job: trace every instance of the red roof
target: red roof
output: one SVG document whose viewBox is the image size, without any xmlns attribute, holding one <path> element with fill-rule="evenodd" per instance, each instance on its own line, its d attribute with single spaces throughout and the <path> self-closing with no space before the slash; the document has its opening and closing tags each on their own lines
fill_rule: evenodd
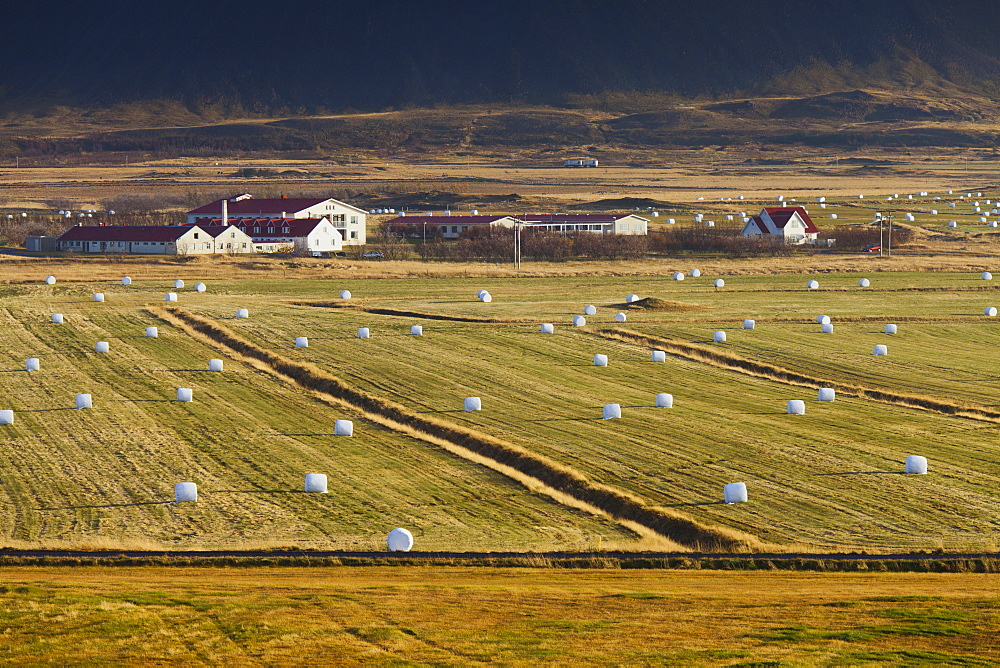
<svg viewBox="0 0 1000 668">
<path fill-rule="evenodd" d="M 527 223 L 569 223 L 582 222 L 605 223 L 615 222 L 623 218 L 631 217 L 635 214 L 525 214 L 519 218 Z"/>
<path fill-rule="evenodd" d="M 59 237 L 59 241 L 144 241 L 169 242 L 174 241 L 191 230 L 192 226 L 74 226 Z"/>
<path fill-rule="evenodd" d="M 261 216 L 267 214 L 271 215 L 280 213 L 293 214 L 328 201 L 330 198 L 275 198 L 261 199 L 247 198 L 236 201 L 228 200 L 227 211 L 229 216 L 240 215 L 254 215 Z M 221 216 L 223 199 L 219 199 L 211 203 L 187 212 L 187 215 Z"/>
<path fill-rule="evenodd" d="M 200 224 L 196 226 L 210 235 L 214 238 L 217 238 L 220 234 L 233 229 L 232 225 L 227 226 L 219 224 L 215 225 L 208 225 Z"/>
<path fill-rule="evenodd" d="M 241 218 L 229 220 L 230 224 L 236 227 L 255 239 L 262 237 L 304 237 L 309 235 L 324 218 Z M 261 232 L 254 232 L 254 228 L 260 228 Z M 216 219 L 212 221 L 221 223 L 221 219 Z M 274 232 L 268 232 L 268 228 L 273 228 Z M 283 228 L 288 228 L 289 232 L 283 232 Z"/>
<path fill-rule="evenodd" d="M 804 223 L 806 233 L 818 233 L 818 229 L 812 221 L 803 207 L 765 207 L 764 209 L 778 229 L 783 229 L 785 225 L 791 218 L 793 213 L 797 213 Z"/>
<path fill-rule="evenodd" d="M 767 234 L 768 232 L 766 225 L 760 217 L 760 216 L 755 215 L 750 217 L 750 223 L 755 225 L 757 227 L 761 234 Z"/>
<path fill-rule="evenodd" d="M 490 224 L 509 217 L 505 215 L 450 215 L 415 216 L 407 215 L 402 217 L 398 217 L 394 222 L 399 223 L 411 223 L 422 224 L 424 223 L 437 225 L 441 224 L 464 225 L 477 225 Z"/>
</svg>

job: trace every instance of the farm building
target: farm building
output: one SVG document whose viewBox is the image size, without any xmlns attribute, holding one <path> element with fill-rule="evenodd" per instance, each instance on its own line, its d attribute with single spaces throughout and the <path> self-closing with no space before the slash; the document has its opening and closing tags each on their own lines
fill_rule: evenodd
<svg viewBox="0 0 1000 668">
<path fill-rule="evenodd" d="M 759 214 L 751 217 L 742 230 L 742 235 L 749 236 L 767 234 L 783 237 L 786 243 L 800 244 L 807 243 L 816 243 L 818 230 L 803 207 L 764 207 Z"/>
<path fill-rule="evenodd" d="M 420 238 L 426 230 L 427 236 L 436 236 L 446 239 L 457 239 L 461 233 L 475 227 L 482 226 L 501 225 L 507 227 L 511 227 L 517 222 L 515 218 L 502 215 L 440 215 L 412 216 L 408 215 L 393 221 L 393 228 L 412 238 Z"/>
<path fill-rule="evenodd" d="M 210 218 L 220 222 L 224 220 L 231 224 L 233 220 L 250 218 L 259 219 L 271 218 L 286 219 L 327 219 L 339 232 L 344 245 L 364 245 L 366 241 L 366 211 L 331 198 L 282 198 L 255 199 L 249 194 L 243 194 L 231 198 L 217 200 L 186 213 L 188 225 L 193 225 Z"/>
<path fill-rule="evenodd" d="M 29 251 L 40 252 L 49 252 L 56 251 L 58 247 L 58 237 L 52 236 L 29 236 L 25 238 L 25 249 Z"/>
<path fill-rule="evenodd" d="M 564 161 L 563 166 L 566 167 L 598 167 L 599 163 L 598 159 L 587 158 L 582 159 L 569 159 Z"/>
<path fill-rule="evenodd" d="M 558 232 L 591 232 L 605 234 L 636 235 L 646 235 L 648 231 L 648 220 L 633 214 L 526 214 L 518 217 L 520 221 L 527 227 Z"/>
<path fill-rule="evenodd" d="M 342 250 L 344 242 L 341 231 L 326 217 L 320 218 L 230 218 L 228 227 L 237 229 L 249 237 L 256 252 L 299 252 L 315 254 Z M 220 225 L 220 220 L 212 220 L 216 227 L 227 228 Z"/>
<path fill-rule="evenodd" d="M 154 254 L 178 255 L 211 254 L 222 252 L 253 252 L 251 239 L 242 233 L 223 237 L 226 231 L 219 226 L 218 232 L 211 226 L 74 226 L 58 238 L 58 249 L 62 251 Z"/>
</svg>

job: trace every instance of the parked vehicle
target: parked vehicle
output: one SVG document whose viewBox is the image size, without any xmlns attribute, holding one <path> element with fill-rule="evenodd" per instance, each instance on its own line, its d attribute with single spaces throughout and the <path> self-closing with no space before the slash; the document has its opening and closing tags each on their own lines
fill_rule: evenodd
<svg viewBox="0 0 1000 668">
<path fill-rule="evenodd" d="M 384 254 L 380 251 L 374 251 L 367 251 L 358 256 L 362 259 L 375 260 L 380 260 L 384 259 Z"/>
<path fill-rule="evenodd" d="M 872 243 L 867 245 L 864 249 L 865 252 L 876 252 L 882 250 L 881 244 L 876 243 Z"/>
</svg>

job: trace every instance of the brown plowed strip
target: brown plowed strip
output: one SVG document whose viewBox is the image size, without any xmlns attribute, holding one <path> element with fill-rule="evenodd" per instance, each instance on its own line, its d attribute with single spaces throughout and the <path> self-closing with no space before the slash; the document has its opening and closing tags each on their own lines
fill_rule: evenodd
<svg viewBox="0 0 1000 668">
<path fill-rule="evenodd" d="M 1000 412 L 981 407 L 950 402 L 928 397 L 909 395 L 865 387 L 853 384 L 821 379 L 782 368 L 775 365 L 753 361 L 728 352 L 689 343 L 618 328 L 610 328 L 595 333 L 599 336 L 619 341 L 647 346 L 683 358 L 717 367 L 788 384 L 813 388 L 830 387 L 838 393 L 896 405 L 989 422 L 1000 422 Z"/>
<path fill-rule="evenodd" d="M 684 547 L 702 551 L 737 551 L 761 549 L 760 543 L 752 536 L 722 527 L 703 525 L 684 515 L 668 509 L 650 506 L 640 499 L 617 489 L 588 480 L 582 473 L 512 443 L 432 417 L 416 414 L 400 404 L 366 393 L 312 364 L 292 361 L 258 346 L 220 324 L 177 308 L 147 307 L 149 313 L 218 347 L 224 348 L 252 364 L 337 403 L 349 406 L 364 413 L 367 418 L 394 430 L 448 449 L 479 463 L 486 464 L 534 490 L 543 486 L 554 491 L 553 498 L 578 508 L 591 507 L 625 525 L 647 530 Z"/>
</svg>

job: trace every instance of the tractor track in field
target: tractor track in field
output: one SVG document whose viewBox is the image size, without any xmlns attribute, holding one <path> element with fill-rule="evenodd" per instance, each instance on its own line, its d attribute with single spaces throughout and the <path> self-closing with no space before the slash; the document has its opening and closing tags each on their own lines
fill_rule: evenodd
<svg viewBox="0 0 1000 668">
<path fill-rule="evenodd" d="M 397 317 L 403 317 L 430 320 L 486 324 L 526 324 L 534 321 L 511 319 L 489 318 L 470 316 L 455 316 L 444 314 L 429 313 L 396 309 L 368 307 L 363 305 L 324 301 L 317 302 L 305 301 L 289 302 L 297 306 L 350 310 L 367 313 Z"/>
<path fill-rule="evenodd" d="M 259 368 L 315 394 L 322 400 L 359 411 L 368 419 L 399 433 L 443 448 L 454 454 L 488 467 L 565 505 L 611 518 L 641 535 L 655 536 L 683 549 L 716 551 L 752 550 L 765 548 L 754 536 L 727 528 L 703 524 L 677 511 L 649 505 L 641 499 L 621 490 L 590 480 L 581 472 L 524 448 L 489 435 L 436 418 L 415 413 L 404 406 L 356 388 L 313 364 L 292 361 L 253 343 L 218 323 L 175 307 L 149 306 L 148 313 L 218 348 L 222 348 Z"/>
<path fill-rule="evenodd" d="M 763 378 L 791 385 L 813 388 L 832 388 L 839 394 L 900 406 L 993 423 L 1000 423 L 1000 412 L 973 405 L 955 403 L 933 398 L 899 393 L 837 381 L 826 380 L 786 369 L 776 365 L 755 361 L 724 351 L 703 346 L 619 328 L 610 328 L 597 331 L 594 335 L 611 340 L 647 346 L 674 356 L 759 378 Z"/>
</svg>

